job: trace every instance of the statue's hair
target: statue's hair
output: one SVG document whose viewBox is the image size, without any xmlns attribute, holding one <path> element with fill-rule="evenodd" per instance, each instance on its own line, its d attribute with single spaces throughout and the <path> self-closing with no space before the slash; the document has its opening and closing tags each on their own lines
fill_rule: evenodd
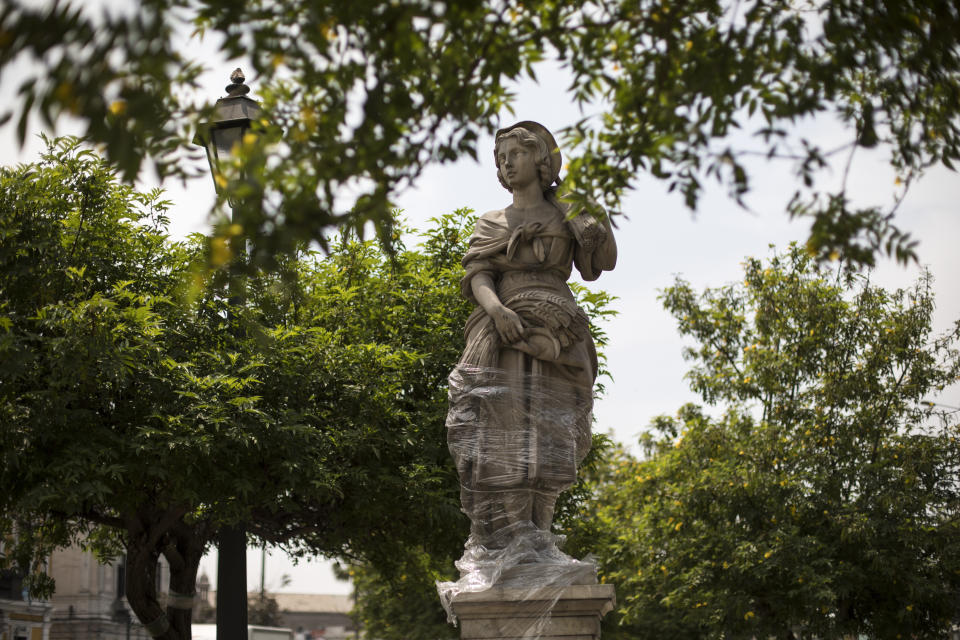
<svg viewBox="0 0 960 640">
<path fill-rule="evenodd" d="M 523 127 L 516 127 L 506 132 L 502 133 L 496 137 L 494 153 L 497 170 L 497 176 L 500 183 L 504 188 L 511 192 L 513 191 L 504 178 L 500 168 L 498 153 L 501 143 L 508 139 L 513 138 L 522 146 L 534 150 L 535 164 L 538 170 L 542 192 L 550 191 L 556 177 L 553 172 L 551 156 L 546 143 L 543 139 Z"/>
</svg>

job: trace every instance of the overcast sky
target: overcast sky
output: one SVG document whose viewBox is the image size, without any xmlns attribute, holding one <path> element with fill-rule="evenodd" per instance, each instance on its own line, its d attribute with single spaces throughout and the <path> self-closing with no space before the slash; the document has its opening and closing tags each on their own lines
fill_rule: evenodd
<svg viewBox="0 0 960 640">
<path fill-rule="evenodd" d="M 782 250 L 791 241 L 805 241 L 810 225 L 806 220 L 791 222 L 784 213 L 784 204 L 795 189 L 791 162 L 769 163 L 759 161 L 753 164 L 753 190 L 747 200 L 753 213 L 738 208 L 719 187 L 707 188 L 695 219 L 684 207 L 680 195 L 666 193 L 666 184 L 638 175 L 637 189 L 624 200 L 624 216 L 617 219 L 618 267 L 591 285 L 617 296 L 614 306 L 620 314 L 606 325 L 611 343 L 606 352 L 613 381 L 607 381 L 607 394 L 595 404 L 596 427 L 630 446 L 654 415 L 674 413 L 683 403 L 696 399 L 682 379 L 687 367 L 681 356 L 682 342 L 671 319 L 657 301 L 657 293 L 680 275 L 699 289 L 742 280 L 741 261 L 748 256 L 770 256 L 770 243 Z M 956 246 L 960 238 L 960 181 L 955 173 L 942 169 L 933 169 L 908 193 L 895 222 L 921 241 L 918 250 L 922 264 L 928 265 L 936 278 L 937 307 L 934 327 L 942 332 L 960 316 L 960 293 L 957 289 L 960 259 Z M 480 162 L 468 158 L 451 165 L 428 169 L 416 187 L 400 195 L 398 202 L 412 226 L 426 229 L 428 219 L 467 205 L 480 213 L 505 206 L 511 197 L 496 181 L 491 138 L 480 142 Z M 501 113 L 501 126 L 528 119 L 539 121 L 554 132 L 581 117 L 564 89 L 569 84 L 563 70 L 545 64 L 540 66 L 539 83 L 527 81 L 516 86 L 515 114 Z M 207 213 L 214 200 L 212 181 L 205 177 L 183 186 L 172 181 L 164 185 L 171 201 L 172 232 L 178 236 L 207 229 Z M 293 579 L 284 592 L 349 593 L 349 585 L 334 581 L 325 561 L 294 566 L 277 552 L 267 562 L 267 590 L 280 590 L 281 576 L 287 573 Z M 851 194 L 861 203 L 888 204 L 895 190 L 895 176 L 881 153 L 858 152 L 850 176 Z M 35 161 L 40 143 L 31 139 L 22 151 L 15 143 L 12 124 L 0 128 L 0 163 Z M 888 288 L 908 286 L 917 277 L 919 266 L 904 267 L 884 258 L 871 279 Z M 799 125 L 804 135 L 832 147 L 845 140 L 842 133 L 829 117 Z M 238 64 L 225 62 L 204 74 L 201 84 L 211 98 L 222 96 L 228 75 Z M 14 97 L 19 74 L 15 68 L 0 76 L 0 98 L 6 105 Z M 259 551 L 249 552 L 249 588 L 258 587 L 260 578 Z M 215 552 L 204 559 L 202 567 L 215 582 Z M 960 407 L 960 397 L 955 388 L 939 400 Z M 64 121 L 58 133 L 76 133 L 75 127 Z M 155 180 L 146 175 L 142 186 L 154 186 Z M 256 93 L 256 78 L 247 77 L 249 82 Z"/>
</svg>

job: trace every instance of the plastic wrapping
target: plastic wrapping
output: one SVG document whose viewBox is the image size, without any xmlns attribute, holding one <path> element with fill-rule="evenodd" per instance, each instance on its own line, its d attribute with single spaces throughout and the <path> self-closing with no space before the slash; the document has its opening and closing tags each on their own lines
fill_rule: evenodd
<svg viewBox="0 0 960 640">
<path fill-rule="evenodd" d="M 557 496 L 575 482 L 577 467 L 589 449 L 592 402 L 592 387 L 552 374 L 460 365 L 449 375 L 448 445 L 459 472 L 462 505 L 471 522 L 471 531 L 462 557 L 456 564 L 462 578 L 455 582 L 438 583 L 438 592 L 451 622 L 457 623 L 451 602 L 461 593 L 477 593 L 495 587 L 509 590 L 512 600 L 536 602 L 535 610 L 512 623 L 524 627 L 509 630 L 508 636 L 537 637 L 564 586 L 596 583 L 596 567 L 590 560 L 578 561 L 560 551 L 564 539 L 550 531 Z"/>
</svg>

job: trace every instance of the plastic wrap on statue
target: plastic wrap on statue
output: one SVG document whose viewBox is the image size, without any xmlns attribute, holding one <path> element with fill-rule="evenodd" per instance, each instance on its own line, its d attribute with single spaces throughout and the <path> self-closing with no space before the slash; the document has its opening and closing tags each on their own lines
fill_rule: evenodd
<svg viewBox="0 0 960 640">
<path fill-rule="evenodd" d="M 589 450 L 592 389 L 542 375 L 463 365 L 456 368 L 449 378 L 448 444 L 459 474 L 463 509 L 471 519 L 471 535 L 475 543 L 490 549 L 505 547 L 504 537 L 496 534 L 506 526 L 529 522 L 541 529 L 549 529 L 557 496 L 575 482 L 577 466 Z"/>
<path fill-rule="evenodd" d="M 563 539 L 550 531 L 558 495 L 575 483 L 578 465 L 589 451 L 593 386 L 597 373 L 597 358 L 587 319 L 566 282 L 575 266 L 585 280 L 593 280 L 616 263 L 616 248 L 609 222 L 584 215 L 572 217 L 556 194 L 561 158 L 552 135 L 542 125 L 527 121 L 498 132 L 495 151 L 499 180 L 513 195 L 513 203 L 504 209 L 488 212 L 478 219 L 465 256 L 462 293 L 477 306 L 465 326 L 466 348 L 449 379 L 448 444 L 459 474 L 462 507 L 470 520 L 472 530 L 458 565 L 460 580 L 437 585 L 451 622 L 470 611 L 475 630 L 461 629 L 461 638 L 557 637 L 593 616 L 595 625 L 612 602 L 612 593 L 597 598 L 596 568 L 592 562 L 575 560 L 560 551 Z M 569 614 L 562 634 L 549 618 L 557 606 Z M 574 634 L 578 637 L 597 637 L 597 633 Z"/>
<path fill-rule="evenodd" d="M 494 368 L 460 365 L 449 375 L 448 443 L 460 477 L 462 507 L 471 520 L 471 532 L 462 558 L 456 563 L 462 579 L 437 586 L 451 622 L 456 620 L 450 603 L 458 594 L 482 592 L 495 586 L 514 591 L 516 598 L 537 600 L 536 614 L 511 623 L 524 628 L 511 630 L 519 637 L 530 636 L 552 608 L 560 588 L 577 584 L 596 584 L 596 567 L 591 561 L 578 561 L 561 552 L 563 537 L 549 532 L 557 496 L 575 482 L 577 466 L 590 448 L 592 388 L 538 374 L 528 374 Z"/>
</svg>

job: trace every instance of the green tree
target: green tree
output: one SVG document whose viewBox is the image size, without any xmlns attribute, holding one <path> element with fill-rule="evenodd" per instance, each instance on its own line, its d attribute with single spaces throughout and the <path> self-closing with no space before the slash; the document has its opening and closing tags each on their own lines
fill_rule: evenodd
<svg viewBox="0 0 960 640">
<path fill-rule="evenodd" d="M 262 593 L 248 598 L 248 618 L 249 624 L 279 627 L 283 626 L 281 613 L 276 599 L 268 594 Z"/>
<path fill-rule="evenodd" d="M 899 200 L 853 207 L 844 183 L 834 187 L 824 169 L 833 161 L 849 164 L 858 148 L 883 148 L 906 188 L 932 164 L 952 165 L 960 156 L 960 14 L 950 0 L 905 0 L 898 2 L 759 0 L 620 1 L 520 0 L 439 3 L 416 0 L 386 3 L 288 1 L 150 0 L 127 12 L 9 0 L 0 14 L 0 69 L 33 64 L 5 117 L 14 119 L 22 141 L 35 115 L 50 125 L 64 112 L 81 119 L 92 142 L 104 144 L 109 158 L 131 179 L 150 157 L 162 175 L 184 173 L 192 110 L 210 113 L 183 100 L 203 67 L 177 43 L 177 33 L 211 34 L 227 59 L 250 58 L 271 126 L 257 145 L 269 145 L 270 164 L 256 162 L 264 189 L 246 196 L 245 234 L 266 249 L 292 247 L 295 239 L 324 239 L 331 226 L 375 220 L 385 242 L 390 240 L 389 198 L 417 179 L 426 165 L 477 153 L 478 135 L 495 130 L 499 113 L 513 104 L 509 83 L 534 72 L 537 62 L 552 58 L 572 72 L 569 96 L 598 115 L 570 124 L 564 144 L 572 154 L 567 185 L 575 194 L 592 194 L 614 213 L 638 172 L 649 172 L 695 207 L 705 181 L 720 180 L 739 201 L 750 187 L 750 158 L 783 159 L 796 167 L 797 189 L 787 211 L 813 219 L 808 250 L 824 257 L 834 252 L 869 264 L 880 251 L 905 259 L 913 257 L 913 240 L 892 222 Z M 799 123 L 824 112 L 841 126 L 836 147 L 824 148 L 805 138 Z M 739 130 L 753 134 L 752 143 L 733 135 Z M 259 147 L 249 150 L 253 160 L 264 158 Z"/>
<path fill-rule="evenodd" d="M 471 218 L 464 212 L 441 218 L 418 249 L 399 249 L 388 257 L 371 244 L 343 237 L 326 258 L 310 253 L 283 259 L 274 273 L 246 270 L 246 304 L 232 305 L 223 294 L 229 274 L 222 270 L 206 281 L 192 268 L 218 247 L 202 238 L 175 244 L 166 236 L 167 206 L 158 191 L 144 194 L 120 183 L 104 163 L 75 140 L 57 140 L 36 164 L 0 169 L 0 381 L 0 537 L 16 528 L 21 543 L 2 560 L 26 574 L 35 594 L 55 588 L 40 566 L 50 549 L 79 540 L 105 557 L 127 552 L 127 598 L 140 620 L 168 630 L 154 635 L 170 640 L 189 638 L 190 611 L 161 606 L 154 572 L 161 554 L 170 563 L 170 591 L 192 594 L 200 558 L 222 526 L 243 523 L 254 542 L 277 545 L 295 555 L 320 553 L 385 565 L 408 543 L 439 544 L 460 526 L 456 478 L 444 441 L 446 376 L 463 347 L 461 329 L 470 308 L 459 295 L 459 257 Z"/>
<path fill-rule="evenodd" d="M 960 453 L 956 415 L 938 411 L 930 398 L 957 380 L 960 362 L 956 347 L 960 323 L 944 336 L 931 335 L 931 275 L 925 274 L 912 289 L 890 292 L 870 284 L 867 276 L 830 272 L 796 247 L 766 262 L 747 260 L 744 282 L 697 294 L 681 279 L 663 292 L 662 300 L 692 344 L 684 353 L 694 364 L 687 378 L 707 404 L 723 407 L 723 413 L 713 417 L 694 404 L 683 407 L 676 416 L 655 419 L 651 434 L 642 439 L 646 458 L 638 460 L 621 453 L 597 484 L 590 533 L 598 537 L 604 577 L 618 586 L 620 633 L 626 637 L 735 638 L 947 637 L 960 594 L 960 487 L 957 482 Z"/>
<path fill-rule="evenodd" d="M 367 637 L 388 640 L 454 640 L 459 637 L 459 630 L 448 622 L 436 589 L 436 582 L 456 579 L 455 561 L 462 552 L 462 544 L 469 531 L 469 525 L 460 527 L 463 538 L 459 540 L 452 538 L 444 549 L 426 549 L 418 547 L 409 550 L 397 560 L 397 565 L 391 571 L 385 572 L 367 564 L 352 564 L 346 571 L 354 586 L 356 601 L 353 614 L 362 627 Z"/>
</svg>

